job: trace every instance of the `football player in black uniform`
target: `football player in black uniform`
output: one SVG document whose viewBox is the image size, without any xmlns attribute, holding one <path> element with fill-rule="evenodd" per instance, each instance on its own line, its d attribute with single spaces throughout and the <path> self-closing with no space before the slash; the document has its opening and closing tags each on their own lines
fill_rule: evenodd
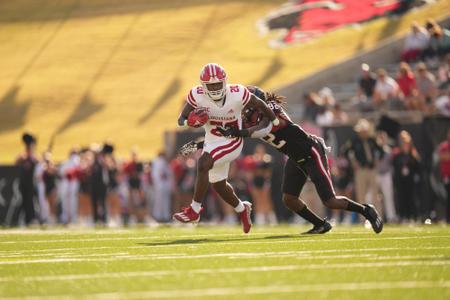
<svg viewBox="0 0 450 300">
<path fill-rule="evenodd" d="M 266 102 L 269 107 L 273 110 L 280 122 L 279 126 L 273 126 L 269 134 L 263 129 L 271 125 L 270 121 L 261 116 L 258 112 L 248 109 L 243 112 L 244 127 L 250 127 L 246 129 L 229 128 L 222 130 L 223 136 L 236 137 L 248 137 L 250 131 L 255 138 L 255 132 L 264 132 L 262 139 L 289 157 L 285 166 L 283 184 L 283 203 L 291 210 L 313 224 L 313 228 L 305 233 L 312 234 L 326 233 L 332 228 L 331 224 L 313 213 L 299 197 L 302 189 L 309 176 L 313 183 L 324 205 L 331 209 L 341 209 L 356 212 L 364 216 L 371 224 L 374 232 L 379 233 L 383 230 L 383 221 L 373 205 L 366 204 L 362 205 L 344 196 L 336 196 L 332 182 L 326 153 L 328 149 L 322 138 L 309 134 L 298 125 L 293 123 L 282 106 L 284 97 L 271 93 L 266 93 L 259 88 L 251 86 L 247 88 L 258 97 Z M 196 142 L 192 142 L 186 145 L 182 151 L 200 149 L 203 144 Z"/>
</svg>

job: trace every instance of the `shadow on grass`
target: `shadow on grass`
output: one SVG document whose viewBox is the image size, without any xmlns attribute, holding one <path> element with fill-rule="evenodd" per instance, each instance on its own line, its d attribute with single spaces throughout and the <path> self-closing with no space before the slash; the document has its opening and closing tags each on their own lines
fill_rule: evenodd
<svg viewBox="0 0 450 300">
<path fill-rule="evenodd" d="M 150 246 L 173 245 L 190 245 L 199 244 L 220 243 L 224 242 L 247 241 L 258 241 L 271 240 L 294 239 L 300 239 L 309 237 L 313 237 L 310 235 L 296 235 L 277 235 L 261 237 L 243 238 L 221 239 L 210 239 L 206 238 L 198 239 L 185 239 L 175 240 L 163 242 L 150 242 L 136 243 L 139 245 L 147 246 L 152 247 Z"/>
</svg>

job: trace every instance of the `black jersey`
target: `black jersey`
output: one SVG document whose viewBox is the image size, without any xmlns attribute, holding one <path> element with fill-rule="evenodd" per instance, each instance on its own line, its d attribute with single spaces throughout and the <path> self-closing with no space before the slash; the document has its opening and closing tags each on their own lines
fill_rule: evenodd
<svg viewBox="0 0 450 300">
<path fill-rule="evenodd" d="M 311 155 L 311 146 L 314 142 L 314 138 L 300 127 L 300 126 L 292 122 L 292 121 L 282 106 L 274 101 L 268 101 L 267 103 L 280 121 L 279 126 L 273 126 L 271 133 L 264 137 L 263 140 L 279 150 L 293 160 L 300 163 L 312 156 Z"/>
</svg>

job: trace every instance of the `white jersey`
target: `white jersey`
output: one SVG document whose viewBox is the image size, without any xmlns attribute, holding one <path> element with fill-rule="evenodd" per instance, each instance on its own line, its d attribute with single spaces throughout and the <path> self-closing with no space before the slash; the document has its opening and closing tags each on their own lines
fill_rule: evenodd
<svg viewBox="0 0 450 300">
<path fill-rule="evenodd" d="M 245 86 L 237 84 L 233 85 L 226 85 L 225 101 L 221 107 L 222 101 L 217 101 L 217 103 L 209 98 L 203 90 L 202 86 L 198 85 L 191 90 L 187 97 L 187 102 L 195 108 L 205 108 L 209 116 L 209 121 L 204 125 L 205 133 L 205 143 L 214 143 L 229 140 L 223 136 L 217 129 L 217 127 L 236 127 L 242 130 L 242 118 L 241 113 L 246 104 L 250 101 L 251 95 Z"/>
<path fill-rule="evenodd" d="M 194 87 L 189 93 L 186 101 L 195 108 L 204 108 L 208 111 L 209 118 L 208 122 L 204 125 L 205 131 L 205 141 L 203 151 L 210 154 L 214 162 L 213 168 L 209 172 L 209 181 L 212 183 L 224 180 L 228 177 L 230 162 L 234 160 L 240 155 L 243 145 L 243 138 L 241 137 L 231 139 L 223 136 L 216 128 L 236 127 L 242 130 L 242 118 L 241 113 L 246 104 L 250 101 L 251 95 L 247 88 L 242 85 L 227 85 L 226 90 L 224 103 L 221 102 L 217 104 L 206 95 L 201 86 Z"/>
</svg>

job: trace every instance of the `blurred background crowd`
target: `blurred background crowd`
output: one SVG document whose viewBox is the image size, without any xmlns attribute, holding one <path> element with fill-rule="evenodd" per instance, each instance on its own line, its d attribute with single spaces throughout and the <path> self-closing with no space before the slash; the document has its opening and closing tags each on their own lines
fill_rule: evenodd
<svg viewBox="0 0 450 300">
<path fill-rule="evenodd" d="M 66 160 L 57 165 L 52 161 L 51 154 L 46 152 L 39 159 L 34 152 L 35 138 L 27 133 L 24 137 L 26 151 L 16 160 L 20 171 L 20 192 L 22 196 L 21 209 L 24 215 L 26 224 L 68 224 L 124 226 L 136 224 L 151 224 L 171 222 L 171 215 L 191 202 L 195 184 L 197 154 L 187 157 L 177 155 L 171 159 L 163 152 L 152 161 L 140 161 L 137 149 L 132 150 L 128 160 L 115 159 L 114 148 L 111 144 L 97 145 L 81 149 L 73 149 Z M 373 123 L 361 118 L 353 128 L 355 133 L 341 148 L 338 155 L 330 158 L 331 171 L 337 193 L 351 197 L 361 203 L 373 203 L 382 213 L 387 223 L 408 223 L 436 221 L 450 222 L 449 200 L 450 190 L 450 130 L 437 149 L 438 169 L 437 182 L 447 195 L 447 201 L 439 207 L 447 207 L 447 211 L 437 212 L 438 207 L 431 203 L 423 203 L 431 197 L 422 197 L 422 186 L 432 174 L 427 173 L 410 134 L 404 130 L 399 133 L 397 140 L 392 140 L 386 132 L 379 130 L 375 132 Z M 302 222 L 294 216 L 275 210 L 279 196 L 272 192 L 274 161 L 263 143 L 258 143 L 251 154 L 243 155 L 232 164 L 229 179 L 241 200 L 253 202 L 253 216 L 255 224 L 276 224 L 280 222 Z M 210 189 L 206 201 L 204 219 L 214 223 L 234 224 L 238 222 L 235 212 Z M 356 215 L 339 213 L 323 209 L 311 183 L 307 183 L 302 198 L 317 211 L 334 222 L 351 223 L 359 222 Z"/>
<path fill-rule="evenodd" d="M 374 203 L 389 223 L 407 223 L 437 221 L 450 222 L 450 133 L 433 149 L 436 157 L 423 159 L 417 150 L 412 135 L 404 129 L 393 135 L 375 126 L 380 114 L 396 112 L 399 121 L 415 113 L 424 116 L 439 116 L 450 117 L 450 31 L 429 19 L 423 27 L 414 22 L 404 44 L 399 63 L 372 71 L 370 64 L 363 63 L 360 70 L 356 70 L 351 96 L 347 91 L 336 91 L 327 86 L 316 92 L 306 92 L 303 96 L 303 112 L 299 124 L 316 128 L 345 125 L 353 127 L 353 135 L 330 156 L 331 169 L 337 192 L 348 196 L 362 203 Z M 20 168 L 20 192 L 22 196 L 20 207 L 25 217 L 23 222 L 27 224 L 108 224 L 112 226 L 171 222 L 171 214 L 191 203 L 196 173 L 196 155 L 189 157 L 165 153 L 176 151 L 163 151 L 152 161 L 140 160 L 138 148 L 131 150 L 128 160 L 115 158 L 113 143 L 108 143 L 72 150 L 65 161 L 54 162 L 49 151 L 39 157 L 35 152 L 36 138 L 30 134 L 24 134 L 25 152 L 18 157 L 16 165 Z M 279 190 L 274 194 L 273 181 L 274 160 L 267 146 L 261 143 L 233 163 L 230 173 L 230 181 L 241 199 L 254 203 L 253 217 L 256 224 L 275 224 L 279 222 L 297 222 L 296 216 L 278 212 Z M 211 191 L 207 197 L 204 219 L 212 222 L 237 223 L 236 214 Z M 358 223 L 356 216 L 323 210 L 312 185 L 308 185 L 302 197 L 314 208 L 335 222 Z M 429 202 L 430 197 L 423 197 L 423 185 L 433 182 L 434 191 L 444 204 L 440 206 Z M 427 162 L 435 160 L 435 169 Z"/>
</svg>

